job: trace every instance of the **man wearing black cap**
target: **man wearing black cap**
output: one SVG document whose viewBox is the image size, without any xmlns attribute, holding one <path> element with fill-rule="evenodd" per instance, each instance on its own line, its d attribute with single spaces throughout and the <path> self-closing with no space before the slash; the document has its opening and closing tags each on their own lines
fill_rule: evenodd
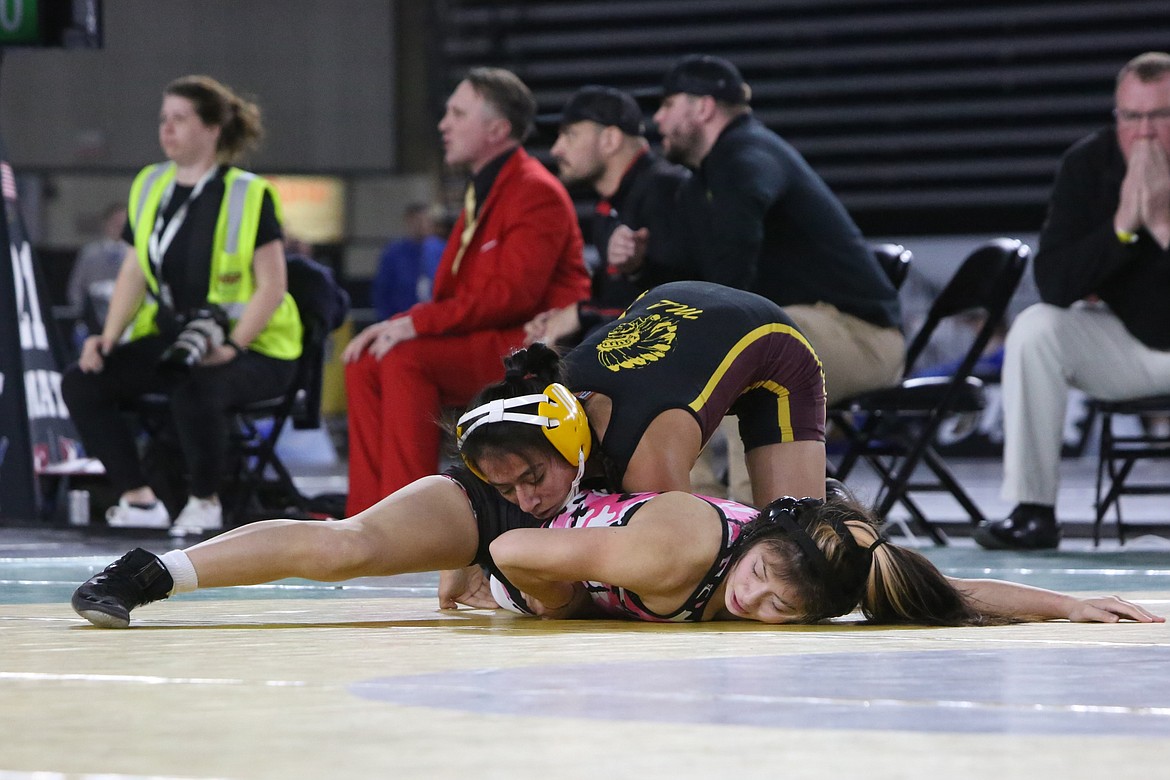
<svg viewBox="0 0 1170 780">
<path fill-rule="evenodd" d="M 526 325 L 529 341 L 573 343 L 596 325 L 615 318 L 647 287 L 671 277 L 662 268 L 672 254 L 666 245 L 676 234 L 672 221 L 677 187 L 691 175 L 687 168 L 670 163 L 649 150 L 642 111 L 630 94 L 615 88 L 591 85 L 579 89 L 567 102 L 561 115 L 559 135 L 550 152 L 558 165 L 560 179 L 567 185 L 589 185 L 599 196 L 592 225 L 592 239 L 600 260 L 592 272 L 592 298 L 576 305 L 542 313 Z M 617 225 L 625 225 L 645 244 L 643 262 L 637 274 L 627 274 L 608 262 L 608 242 Z"/>
<path fill-rule="evenodd" d="M 795 149 L 753 116 L 749 105 L 751 92 L 735 65 L 715 56 L 693 55 L 683 58 L 665 77 L 663 102 L 655 115 L 667 156 L 693 168 L 696 174 L 679 191 L 680 238 L 671 244 L 683 253 L 679 259 L 692 277 L 756 292 L 784 306 L 821 357 L 829 403 L 866 390 L 892 385 L 900 379 L 905 349 L 897 293 L 842 204 Z M 624 231 L 611 241 L 611 261 L 625 268 L 639 263 L 636 242 Z"/>
</svg>

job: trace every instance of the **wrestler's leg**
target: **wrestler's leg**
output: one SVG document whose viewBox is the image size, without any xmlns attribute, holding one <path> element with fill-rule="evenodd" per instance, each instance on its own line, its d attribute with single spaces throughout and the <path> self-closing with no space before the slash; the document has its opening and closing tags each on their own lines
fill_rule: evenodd
<svg viewBox="0 0 1170 780">
<path fill-rule="evenodd" d="M 825 445 L 823 441 L 796 441 L 758 446 L 746 452 L 746 463 L 752 486 L 753 503 L 761 508 L 781 496 L 825 498 Z"/>
<path fill-rule="evenodd" d="M 462 488 L 447 478 L 431 476 L 413 482 L 349 519 L 324 522 L 273 520 L 248 524 L 194 546 L 185 551 L 196 571 L 200 588 L 263 583 L 290 576 L 322 581 L 337 581 L 363 576 L 383 576 L 401 573 L 457 568 L 468 565 L 475 556 L 479 536 L 470 506 Z"/>
<path fill-rule="evenodd" d="M 341 521 L 271 520 L 240 527 L 183 551 L 175 550 L 160 557 L 140 548 L 132 551 L 80 586 L 72 597 L 73 608 L 90 622 L 103 627 L 127 627 L 131 609 L 169 596 L 201 588 L 257 584 L 287 577 L 334 581 L 350 578 L 465 567 L 475 558 L 479 540 L 478 526 L 466 495 L 460 486 L 444 477 L 432 476 L 416 481 L 355 516 Z"/>
</svg>

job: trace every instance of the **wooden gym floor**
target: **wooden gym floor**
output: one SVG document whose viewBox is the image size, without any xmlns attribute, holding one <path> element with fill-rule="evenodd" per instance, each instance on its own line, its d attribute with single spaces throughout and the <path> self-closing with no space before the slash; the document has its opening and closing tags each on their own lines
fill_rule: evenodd
<svg viewBox="0 0 1170 780">
<path fill-rule="evenodd" d="M 436 607 L 434 574 L 372 579 L 331 586 L 298 581 L 190 594 L 139 609 L 131 631 L 98 630 L 74 615 L 67 602 L 75 586 L 132 546 L 167 550 L 166 538 L 63 531 L 0 529 L 0 780 L 67 778 L 840 778 L 1103 778 L 1162 777 L 1170 745 L 1170 626 L 1161 625 L 1078 625 L 1059 623 L 962 629 L 872 628 L 845 621 L 817 627 L 774 627 L 745 623 L 667 626 L 613 622 L 546 622 L 484 611 L 440 612 Z M 1162 544 L 1066 545 L 1059 554 L 985 554 L 960 538 L 948 549 L 925 549 L 942 569 L 959 576 L 999 576 L 1073 591 L 1122 593 L 1163 614 L 1170 614 L 1170 557 Z"/>
</svg>

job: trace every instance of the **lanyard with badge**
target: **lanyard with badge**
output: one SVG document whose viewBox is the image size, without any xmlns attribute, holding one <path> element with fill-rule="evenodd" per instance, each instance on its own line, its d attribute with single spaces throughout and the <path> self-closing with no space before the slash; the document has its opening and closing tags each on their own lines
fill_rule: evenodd
<svg viewBox="0 0 1170 780">
<path fill-rule="evenodd" d="M 176 185 L 174 179 L 168 184 L 158 208 L 154 227 L 148 240 L 148 251 L 149 259 L 159 291 L 158 298 L 160 306 L 173 311 L 173 297 L 169 285 L 163 280 L 162 271 L 163 258 L 187 216 L 190 204 L 199 196 L 204 188 L 215 176 L 218 170 L 218 166 L 213 165 L 199 180 L 168 222 L 164 223 L 163 216 L 174 193 Z"/>
</svg>

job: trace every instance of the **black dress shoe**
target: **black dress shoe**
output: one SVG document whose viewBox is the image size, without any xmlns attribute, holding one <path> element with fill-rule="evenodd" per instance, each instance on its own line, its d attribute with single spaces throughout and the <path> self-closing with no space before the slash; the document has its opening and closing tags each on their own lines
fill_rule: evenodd
<svg viewBox="0 0 1170 780">
<path fill-rule="evenodd" d="M 984 521 L 973 530 L 972 537 L 981 547 L 991 550 L 1030 550 L 1057 549 L 1062 534 L 1055 518 L 1054 507 L 1032 504 L 1022 504 L 1017 506 L 1006 519 L 995 521 Z"/>
</svg>

